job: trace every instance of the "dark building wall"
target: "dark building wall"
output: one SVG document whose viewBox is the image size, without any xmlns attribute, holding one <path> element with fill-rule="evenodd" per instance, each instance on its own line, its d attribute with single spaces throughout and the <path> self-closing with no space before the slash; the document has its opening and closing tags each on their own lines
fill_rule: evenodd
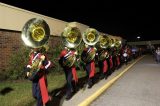
<svg viewBox="0 0 160 106">
<path fill-rule="evenodd" d="M 23 45 L 23 43 L 20 37 L 20 32 L 12 31 L 4 30 L 0 30 L 0 62 L 1 60 L 0 65 L 0 71 L 5 71 L 5 67 L 6 68 L 8 64 L 7 65 L 10 55 L 11 57 L 12 53 L 16 53 L 17 49 L 21 48 L 19 47 Z"/>
<path fill-rule="evenodd" d="M 5 71 L 6 67 L 8 66 L 8 62 L 11 55 L 17 52 L 20 47 L 25 46 L 24 43 L 21 38 L 21 32 L 13 31 L 5 30 L 1 30 L 0 28 L 0 73 L 4 71 Z M 61 43 L 61 41 L 60 37 L 50 37 L 49 42 L 49 46 L 53 48 L 54 48 Z"/>
</svg>

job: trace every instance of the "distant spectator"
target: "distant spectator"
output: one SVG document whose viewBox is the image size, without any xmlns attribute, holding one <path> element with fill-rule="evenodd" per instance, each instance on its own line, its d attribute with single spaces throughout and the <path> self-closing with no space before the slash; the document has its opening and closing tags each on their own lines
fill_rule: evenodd
<svg viewBox="0 0 160 106">
<path fill-rule="evenodd" d="M 156 59 L 157 63 L 160 63 L 160 47 L 158 47 L 156 51 Z"/>
<path fill-rule="evenodd" d="M 123 56 L 123 60 L 126 65 L 127 65 L 129 57 L 129 49 L 126 45 L 123 51 L 122 50 Z"/>
</svg>

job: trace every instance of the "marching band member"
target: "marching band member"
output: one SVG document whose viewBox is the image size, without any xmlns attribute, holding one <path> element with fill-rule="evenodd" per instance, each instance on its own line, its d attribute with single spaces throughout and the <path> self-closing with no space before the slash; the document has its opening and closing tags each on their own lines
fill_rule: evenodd
<svg viewBox="0 0 160 106">
<path fill-rule="evenodd" d="M 120 55 L 118 50 L 116 49 L 118 48 L 114 48 L 114 52 L 113 50 L 114 54 L 114 60 L 113 58 L 114 62 L 114 66 L 116 70 L 117 69 L 120 67 L 120 56 L 119 58 Z"/>
<path fill-rule="evenodd" d="M 88 88 L 91 88 L 92 87 L 94 83 L 93 80 L 95 73 L 95 62 L 93 58 L 92 60 L 88 62 L 86 60 L 85 64 L 86 62 L 86 64 L 85 68 L 88 80 Z M 96 51 L 96 48 L 92 47 L 94 46 L 90 46 L 86 44 L 85 43 L 85 47 L 83 51 L 81 57 L 83 61 L 84 59 L 84 62 L 86 58 L 86 54 L 87 56 L 89 52 L 93 52 Z"/>
<path fill-rule="evenodd" d="M 76 90 L 76 86 L 78 83 L 78 79 L 76 71 L 76 69 L 75 65 L 71 66 L 72 67 L 64 66 L 63 61 L 66 57 L 67 59 L 67 56 L 76 55 L 77 55 L 77 52 L 74 50 L 68 49 L 70 48 L 65 47 L 65 49 L 61 51 L 60 56 L 59 62 L 62 67 L 63 67 L 65 74 L 67 85 L 66 100 L 69 100 L 72 96 L 72 95 L 75 91 Z M 73 84 L 72 82 L 72 78 L 74 82 Z"/>
<path fill-rule="evenodd" d="M 113 65 L 112 60 L 111 58 L 110 60 L 110 55 L 108 49 L 106 49 L 107 53 L 106 60 L 108 68 L 107 69 L 107 76 L 106 76 L 107 78 L 110 74 L 111 75 L 112 72 L 111 71 Z M 110 67 L 111 67 L 111 68 L 110 69 Z"/>
<path fill-rule="evenodd" d="M 104 54 L 102 54 L 100 53 L 104 51 L 99 50 L 98 54 L 96 55 L 99 55 L 98 64 L 99 64 L 100 72 L 100 79 L 104 79 L 103 78 L 107 79 L 108 73 L 108 64 L 107 59 L 106 59 L 108 55 L 108 51 L 106 50 L 105 49 Z M 104 57 L 100 57 L 100 55 L 104 55 Z M 100 59 L 101 58 L 103 59 Z"/>
<path fill-rule="evenodd" d="M 115 70 L 117 66 L 116 53 L 116 48 L 114 46 L 112 49 L 112 55 L 113 67 L 113 72 Z"/>
<path fill-rule="evenodd" d="M 46 76 L 47 70 L 51 65 L 51 63 L 43 53 L 42 55 L 42 48 L 35 48 L 31 50 L 30 55 L 29 64 L 27 66 L 28 72 L 27 70 L 27 75 L 28 79 L 32 81 L 32 92 L 33 96 L 37 101 L 37 106 L 44 106 L 50 99 L 51 101 L 51 97 L 48 95 L 47 84 L 47 78 Z M 36 61 L 39 61 L 38 66 L 39 67 L 33 68 L 36 63 Z M 33 71 L 35 72 L 31 72 L 32 71 Z M 32 73 L 32 75 L 30 74 Z"/>
<path fill-rule="evenodd" d="M 113 72 L 113 62 L 112 53 L 111 49 L 109 49 L 110 53 L 109 51 L 109 55 L 107 59 L 107 60 L 109 64 L 109 69 L 108 67 L 109 71 L 108 69 L 108 75 L 111 75 Z"/>
<path fill-rule="evenodd" d="M 117 64 L 117 69 L 119 69 L 121 64 L 120 55 L 120 54 L 119 52 L 116 56 Z"/>
</svg>

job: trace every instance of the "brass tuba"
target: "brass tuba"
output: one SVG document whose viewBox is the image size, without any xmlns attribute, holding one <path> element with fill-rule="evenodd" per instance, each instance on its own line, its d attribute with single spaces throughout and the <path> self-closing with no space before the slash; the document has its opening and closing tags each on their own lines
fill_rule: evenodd
<svg viewBox="0 0 160 106">
<path fill-rule="evenodd" d="M 71 26 L 67 26 L 64 30 L 61 35 L 63 43 L 64 43 L 64 45 L 70 49 L 74 49 L 77 48 L 80 43 L 81 43 L 82 39 L 81 33 L 79 29 L 79 28 Z M 76 59 L 76 55 L 71 53 L 71 52 L 69 49 L 67 55 L 65 55 L 63 60 L 62 62 L 63 66 L 65 66 L 69 67 L 73 66 L 73 63 L 74 65 Z"/>
<path fill-rule="evenodd" d="M 108 52 L 105 50 L 110 47 L 111 47 L 112 43 L 112 40 L 111 39 L 107 34 L 101 33 L 100 36 L 98 44 L 97 42 L 98 46 L 98 50 L 99 48 L 98 53 L 98 60 L 101 61 L 105 59 L 107 56 L 108 58 Z"/>
<path fill-rule="evenodd" d="M 106 34 L 100 34 L 100 36 L 98 44 L 100 48 L 105 48 L 103 49 L 108 48 L 112 45 L 112 41 L 110 37 Z"/>
<path fill-rule="evenodd" d="M 116 54 L 118 54 L 122 47 L 122 38 L 117 36 L 115 36 L 115 44 L 114 45 L 116 50 Z"/>
<path fill-rule="evenodd" d="M 85 44 L 92 46 L 96 44 L 98 42 L 99 38 L 99 33 L 96 29 L 92 28 L 87 28 L 83 34 L 82 37 Z"/>
<path fill-rule="evenodd" d="M 50 34 L 50 30 L 48 24 L 42 19 L 33 18 L 31 19 L 25 23 L 24 28 L 23 26 L 21 37 L 24 43 L 28 46 L 34 48 L 39 48 L 43 46 L 47 41 L 49 38 Z"/>
<path fill-rule="evenodd" d="M 111 35 L 108 35 L 108 36 L 110 39 L 110 43 L 109 48 L 113 48 L 115 45 L 115 37 Z"/>
<path fill-rule="evenodd" d="M 122 44 L 121 46 L 122 40 L 122 38 L 117 36 L 115 38 L 115 47 L 117 48 L 121 48 Z"/>
<path fill-rule="evenodd" d="M 31 19 L 25 23 L 24 27 L 22 29 L 21 37 L 24 43 L 29 47 L 33 48 L 42 49 L 45 44 L 46 46 L 46 42 L 48 41 L 50 34 L 50 30 L 48 25 L 43 19 L 33 18 Z M 33 79 L 37 74 L 36 73 L 40 70 L 39 67 L 42 63 L 42 62 L 44 59 L 44 55 L 42 55 L 41 58 L 36 58 L 34 59 L 36 60 L 32 61 L 32 64 L 30 70 L 29 79 Z"/>
<path fill-rule="evenodd" d="M 62 33 L 63 34 L 61 34 L 64 45 L 68 47 L 69 48 L 75 48 L 81 43 L 82 39 L 80 30 L 76 27 L 67 26 Z"/>
<path fill-rule="evenodd" d="M 86 29 L 82 36 L 83 40 L 86 45 L 93 46 L 99 41 L 99 33 L 96 29 L 92 28 L 87 28 L 89 29 Z M 94 59 L 96 52 L 96 50 L 91 50 L 91 48 L 87 47 L 86 46 L 87 50 L 88 51 L 83 51 L 82 54 L 82 60 L 85 62 L 89 62 Z"/>
</svg>

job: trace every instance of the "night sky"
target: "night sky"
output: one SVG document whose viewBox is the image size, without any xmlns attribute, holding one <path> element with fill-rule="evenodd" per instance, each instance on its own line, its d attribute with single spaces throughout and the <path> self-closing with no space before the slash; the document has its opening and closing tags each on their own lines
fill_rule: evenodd
<svg viewBox="0 0 160 106">
<path fill-rule="evenodd" d="M 15 0 L 9 1 L 5 0 L 1 2 L 8 4 L 21 8 L 48 16 L 65 21 L 69 22 L 76 21 L 94 28 L 101 32 L 117 36 L 121 36 L 122 37 L 128 41 L 135 41 L 137 40 L 137 36 L 141 36 L 140 40 L 160 40 L 160 21 L 159 23 L 160 17 L 160 8 L 156 2 L 149 2 L 145 1 L 141 2 L 132 2 L 128 0 L 128 2 L 125 1 L 123 2 L 119 0 L 119 2 L 112 2 L 115 0 L 110 1 L 100 0 L 94 0 L 86 2 L 88 0 L 73 0 L 75 1 L 69 0 L 62 0 L 64 1 L 56 0 L 25 0 L 27 1 L 21 0 Z"/>
</svg>

